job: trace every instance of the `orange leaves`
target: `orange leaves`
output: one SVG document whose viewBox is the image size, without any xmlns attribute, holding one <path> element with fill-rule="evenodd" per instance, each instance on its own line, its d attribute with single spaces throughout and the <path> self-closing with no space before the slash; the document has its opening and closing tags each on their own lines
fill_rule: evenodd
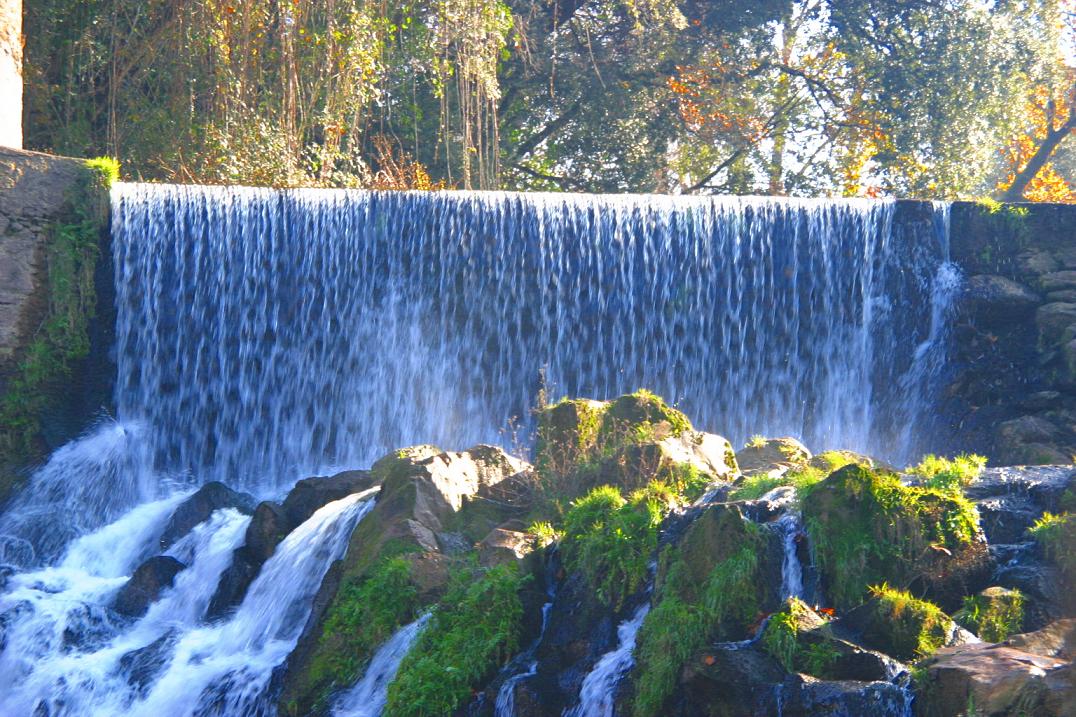
<svg viewBox="0 0 1076 717">
<path fill-rule="evenodd" d="M 732 134 L 750 143 L 756 143 L 765 138 L 767 131 L 765 121 L 724 100 L 728 99 L 727 86 L 723 78 L 722 65 L 719 61 L 712 64 L 713 70 L 701 67 L 677 66 L 678 76 L 667 78 L 667 86 L 678 97 L 680 117 L 691 132 L 703 134 Z"/>
<path fill-rule="evenodd" d="M 1039 86 L 1026 103 L 1024 130 L 1020 135 L 1013 137 L 1001 151 L 1006 166 L 1004 178 L 998 183 L 997 188 L 1002 191 L 1012 185 L 1017 175 L 1035 156 L 1047 135 L 1060 129 L 1073 110 L 1072 105 L 1076 98 L 1072 92 L 1055 91 L 1054 88 Z M 1067 178 L 1059 173 L 1053 163 L 1047 162 L 1029 182 L 1023 193 L 1023 200 L 1034 202 L 1076 202 L 1076 190 Z M 1071 87 L 1076 71 L 1070 71 L 1067 85 Z"/>
</svg>

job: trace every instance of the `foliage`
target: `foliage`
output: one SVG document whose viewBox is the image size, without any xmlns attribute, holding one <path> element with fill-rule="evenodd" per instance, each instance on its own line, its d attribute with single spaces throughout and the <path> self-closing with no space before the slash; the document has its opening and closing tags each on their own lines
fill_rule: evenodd
<svg viewBox="0 0 1076 717">
<path fill-rule="evenodd" d="M 61 400 L 60 393 L 80 360 L 90 351 L 89 324 L 96 311 L 95 271 L 104 216 L 105 191 L 115 165 L 103 160 L 88 162 L 84 171 L 68 191 L 60 219 L 50 227 L 46 251 L 48 305 L 43 319 L 21 357 L 4 393 L 0 397 L 0 472 L 10 473 L 43 455 L 41 432 L 43 416 Z M 9 486 L 0 475 L 0 500 Z"/>
<path fill-rule="evenodd" d="M 1019 632 L 1022 627 L 1024 614 L 1024 597 L 1018 590 L 996 590 L 993 595 L 988 592 L 965 597 L 963 608 L 953 616 L 955 620 L 987 642 L 1001 642 L 1010 635 Z"/>
<path fill-rule="evenodd" d="M 115 158 L 109 157 L 97 157 L 85 161 L 86 167 L 92 172 L 96 173 L 99 177 L 99 181 L 103 188 L 108 189 L 120 179 L 120 164 Z"/>
<path fill-rule="evenodd" d="M 916 465 L 908 468 L 907 472 L 925 479 L 923 485 L 928 488 L 933 488 L 944 491 L 959 492 L 981 475 L 987 461 L 985 457 L 973 454 L 960 454 L 951 459 L 928 454 Z"/>
<path fill-rule="evenodd" d="M 877 625 L 882 627 L 886 633 L 887 647 L 886 652 L 901 660 L 925 657 L 932 654 L 945 643 L 951 621 L 936 605 L 916 598 L 906 591 L 894 589 L 884 583 L 870 588 Z"/>
<path fill-rule="evenodd" d="M 904 584 L 917 577 L 923 577 L 924 557 L 940 550 L 952 553 L 972 544 L 978 534 L 978 515 L 974 505 L 961 495 L 928 487 L 904 486 L 896 475 L 858 465 L 847 465 L 822 481 L 804 489 L 801 497 L 806 527 L 816 551 L 819 566 L 827 582 L 827 593 L 838 607 L 850 607 L 858 604 L 867 586 L 889 580 Z"/>
<path fill-rule="evenodd" d="M 1030 534 L 1043 548 L 1048 558 L 1056 563 L 1067 578 L 1071 579 L 1076 576 L 1076 513 L 1055 514 L 1047 512 L 1032 525 L 1029 530 Z"/>
<path fill-rule="evenodd" d="M 633 715 L 644 717 L 660 714 L 664 703 L 673 692 L 681 668 L 692 655 L 710 641 L 741 636 L 758 612 L 760 587 L 757 577 L 758 556 L 762 540 L 757 526 L 744 522 L 740 526 L 742 543 L 736 546 L 722 545 L 727 557 L 719 559 L 702 578 L 692 573 L 699 568 L 698 560 L 689 560 L 683 551 L 687 548 L 669 549 L 662 558 L 667 567 L 652 610 L 646 617 L 638 635 L 636 652 L 637 666 Z M 712 560 L 716 557 L 710 552 L 706 557 Z"/>
<path fill-rule="evenodd" d="M 537 546 L 541 548 L 545 548 L 559 540 L 561 536 L 560 532 L 548 521 L 537 521 L 532 523 L 528 531 L 528 536 L 532 538 Z"/>
<path fill-rule="evenodd" d="M 781 610 L 769 617 L 761 641 L 762 647 L 780 662 L 788 672 L 799 672 L 822 678 L 826 677 L 831 666 L 839 657 L 839 652 L 829 642 L 819 642 L 806 645 L 802 644 L 799 632 L 799 624 L 802 617 L 809 613 L 809 608 L 800 600 L 792 597 Z"/>
<path fill-rule="evenodd" d="M 656 547 L 658 526 L 676 497 L 665 485 L 653 482 L 648 488 L 635 493 L 626 501 L 615 487 L 600 486 L 573 503 L 566 516 L 562 546 L 566 566 L 572 571 L 579 570 L 584 574 L 600 600 L 616 610 L 645 583 L 650 556 Z"/>
<path fill-rule="evenodd" d="M 322 655 L 323 659 L 312 666 L 312 681 L 336 688 L 353 683 L 378 647 L 403 625 L 415 618 L 418 608 L 418 594 L 410 578 L 410 564 L 402 557 L 382 559 L 359 583 L 348 582 L 341 586 L 330 613 L 323 625 L 323 636 L 333 636 L 339 643 L 335 649 Z"/>
<path fill-rule="evenodd" d="M 804 489 L 824 479 L 826 473 L 819 469 L 809 466 L 789 470 L 782 475 L 758 474 L 744 478 L 730 494 L 729 500 L 756 500 L 775 488 L 782 486 L 792 486 L 798 489 Z"/>
<path fill-rule="evenodd" d="M 389 687 L 386 713 L 403 717 L 430 717 L 452 713 L 471 696 L 472 689 L 512 656 L 518 645 L 523 611 L 518 592 L 526 577 L 520 575 L 515 565 L 503 565 L 486 570 L 470 567 L 455 572 L 448 592 L 438 605 L 421 637 L 402 662 L 395 679 Z"/>
</svg>

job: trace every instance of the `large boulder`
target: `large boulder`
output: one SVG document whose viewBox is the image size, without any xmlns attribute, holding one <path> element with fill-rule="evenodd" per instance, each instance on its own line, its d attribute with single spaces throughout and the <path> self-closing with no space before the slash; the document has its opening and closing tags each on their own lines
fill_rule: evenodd
<svg viewBox="0 0 1076 717">
<path fill-rule="evenodd" d="M 901 588 L 910 587 L 952 611 L 960 607 L 963 596 L 983 587 L 990 574 L 990 559 L 974 505 L 957 493 L 904 485 L 896 474 L 852 464 L 837 470 L 824 480 L 803 491 L 802 506 L 805 525 L 816 554 L 825 594 L 841 609 L 853 608 L 865 599 L 868 587 L 885 583 Z"/>
<path fill-rule="evenodd" d="M 1058 345 L 1068 328 L 1076 324 L 1076 303 L 1055 302 L 1040 306 L 1036 313 L 1036 322 L 1039 328 L 1040 340 L 1044 347 L 1052 347 Z"/>
<path fill-rule="evenodd" d="M 403 578 L 415 596 L 413 603 L 416 609 L 438 599 L 447 585 L 449 575 L 438 539 L 458 529 L 457 516 L 479 493 L 531 469 L 528 464 L 495 447 L 482 445 L 460 452 L 444 452 L 428 445 L 395 451 L 376 462 L 371 470 L 372 480 L 382 484 L 375 506 L 356 527 L 343 560 L 328 572 L 317 595 L 305 629 L 281 676 L 280 710 L 282 714 L 307 714 L 324 706 L 330 692 L 352 682 L 372 654 L 369 635 L 361 634 L 365 626 L 353 624 L 355 615 L 361 615 L 363 607 L 355 604 L 367 579 L 391 559 L 403 560 Z M 410 614 L 401 616 L 400 626 L 418 616 Z M 347 629 L 326 630 L 326 625 L 346 625 Z M 381 625 L 389 633 L 398 625 Z"/>
<path fill-rule="evenodd" d="M 915 598 L 906 592 L 887 588 L 879 588 L 868 601 L 844 614 L 837 625 L 838 634 L 849 637 L 856 643 L 881 652 L 901 661 L 910 661 L 928 656 L 942 647 L 978 641 L 974 636 L 962 629 L 933 603 Z"/>
<path fill-rule="evenodd" d="M 1071 661 L 1031 653 L 1005 645 L 981 643 L 942 649 L 920 666 L 921 678 L 917 682 L 916 714 L 922 717 L 963 717 L 973 710 L 975 714 L 997 717 L 1022 717 L 1029 714 L 1038 717 L 1072 717 L 1076 698 L 1076 675 Z"/>
<path fill-rule="evenodd" d="M 163 591 L 173 585 L 176 575 L 187 567 L 172 556 L 160 555 L 149 559 L 137 568 L 128 581 L 119 590 L 112 602 L 112 608 L 120 614 L 132 617 L 140 617 L 146 613 L 150 605 L 158 599 Z"/>
<path fill-rule="evenodd" d="M 1065 439 L 1064 432 L 1050 420 L 1038 415 L 1026 415 L 1000 423 L 996 432 L 997 450 L 1002 460 L 1013 464 L 1046 465 L 1071 463 L 1071 453 L 1059 444 Z"/>
<path fill-rule="evenodd" d="M 221 509 L 230 508 L 249 515 L 253 512 L 256 500 L 248 494 L 236 492 L 222 483 L 214 481 L 202 486 L 192 495 L 183 501 L 172 513 L 160 537 L 160 549 L 166 550 L 177 541 L 188 533 L 197 525 L 209 519 L 213 512 Z"/>
<path fill-rule="evenodd" d="M 1018 543 L 1026 539 L 1025 533 L 1035 520 L 1045 512 L 1060 512 L 1061 497 L 1069 490 L 1076 492 L 1076 466 L 1053 465 L 1049 466 L 1010 466 L 984 469 L 964 490 L 966 496 L 976 504 L 984 532 L 991 545 Z"/>
<path fill-rule="evenodd" d="M 767 473 L 782 473 L 792 468 L 802 468 L 811 461 L 812 455 L 808 449 L 796 439 L 789 437 L 773 438 L 767 439 L 759 437 L 748 442 L 748 444 L 735 455 L 738 466 L 745 476 Z"/>
</svg>

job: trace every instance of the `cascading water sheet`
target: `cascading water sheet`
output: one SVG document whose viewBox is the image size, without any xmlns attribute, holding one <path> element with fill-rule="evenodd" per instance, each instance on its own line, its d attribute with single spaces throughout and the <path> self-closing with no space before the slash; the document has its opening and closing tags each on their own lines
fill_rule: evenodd
<svg viewBox="0 0 1076 717">
<path fill-rule="evenodd" d="M 457 449 L 478 442 L 506 442 L 501 432 L 514 416 L 525 424 L 543 374 L 555 393 L 605 398 L 646 386 L 678 405 L 701 427 L 740 442 L 753 433 L 799 436 L 813 448 L 845 447 L 903 460 L 917 445 L 931 376 L 940 364 L 950 291 L 946 291 L 947 230 L 944 204 L 894 226 L 895 201 L 462 193 L 384 193 L 335 190 L 281 190 L 120 184 L 113 189 L 113 230 L 118 302 L 117 399 L 120 417 L 150 426 L 154 466 L 269 494 L 304 474 L 334 466 L 360 466 L 401 445 L 430 442 Z"/>
</svg>

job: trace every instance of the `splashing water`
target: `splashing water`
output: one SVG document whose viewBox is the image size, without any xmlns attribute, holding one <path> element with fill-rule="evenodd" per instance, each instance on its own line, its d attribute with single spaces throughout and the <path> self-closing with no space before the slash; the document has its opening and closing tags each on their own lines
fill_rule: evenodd
<svg viewBox="0 0 1076 717">
<path fill-rule="evenodd" d="M 118 413 L 152 427 L 155 467 L 220 479 L 263 494 L 326 466 L 360 466 L 401 445 L 428 442 L 454 447 L 498 440 L 498 432 L 512 416 L 526 419 L 542 369 L 557 392 L 603 398 L 644 386 L 679 404 L 701 427 L 740 440 L 753 433 L 799 436 L 811 446 L 844 447 L 901 459 L 919 438 L 906 432 L 922 409 L 923 380 L 931 373 L 912 348 L 944 345 L 931 323 L 933 303 L 949 300 L 935 289 L 948 246 L 942 207 L 894 226 L 897 203 L 878 201 L 464 193 L 403 193 L 118 185 L 113 189 L 113 230 L 118 302 Z"/>
<path fill-rule="evenodd" d="M 386 703 L 388 687 L 394 679 L 402 661 L 420 635 L 428 622 L 430 614 L 428 613 L 400 629 L 374 654 L 362 678 L 340 698 L 333 710 L 333 717 L 379 717 Z"/>
<path fill-rule="evenodd" d="M 565 717 L 612 717 L 613 713 L 616 685 L 634 665 L 633 653 L 638 632 L 650 608 L 649 601 L 638 608 L 631 618 L 622 622 L 617 628 L 618 646 L 602 656 L 584 680 L 580 692 L 580 704 L 563 712 Z"/>
</svg>

